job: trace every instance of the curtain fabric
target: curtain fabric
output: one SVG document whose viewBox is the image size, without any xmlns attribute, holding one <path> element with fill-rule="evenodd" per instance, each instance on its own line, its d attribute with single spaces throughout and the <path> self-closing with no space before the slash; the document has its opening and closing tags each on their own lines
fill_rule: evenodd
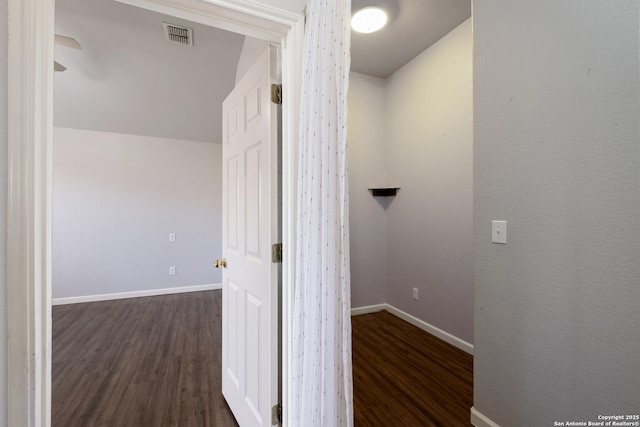
<svg viewBox="0 0 640 427">
<path fill-rule="evenodd" d="M 350 24 L 351 0 L 310 0 L 308 10 L 304 47 L 299 153 L 298 202 L 294 304 L 291 414 L 294 427 L 330 427 L 353 426 L 353 409 L 350 300 L 349 239 L 348 224 L 349 218 L 347 168 L 347 95 L 350 64 Z"/>
</svg>

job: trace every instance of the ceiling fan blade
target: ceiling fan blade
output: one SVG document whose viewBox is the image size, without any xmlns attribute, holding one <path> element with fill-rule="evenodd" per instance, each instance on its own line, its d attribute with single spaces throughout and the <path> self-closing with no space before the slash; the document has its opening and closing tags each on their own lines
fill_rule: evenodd
<svg viewBox="0 0 640 427">
<path fill-rule="evenodd" d="M 55 44 L 75 49 L 81 50 L 81 45 L 73 38 L 55 34 Z"/>
<path fill-rule="evenodd" d="M 66 70 L 66 67 L 62 65 L 56 61 L 54 61 L 54 72 L 62 72 Z"/>
</svg>

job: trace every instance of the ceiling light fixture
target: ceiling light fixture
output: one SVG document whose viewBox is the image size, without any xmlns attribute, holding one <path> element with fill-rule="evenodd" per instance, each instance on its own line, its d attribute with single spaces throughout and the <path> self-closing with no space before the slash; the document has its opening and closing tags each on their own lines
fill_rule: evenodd
<svg viewBox="0 0 640 427">
<path fill-rule="evenodd" d="M 371 33 L 379 30 L 384 27 L 387 21 L 387 15 L 385 11 L 377 7 L 366 7 L 354 14 L 351 21 L 352 28 L 356 31 L 362 33 Z"/>
</svg>

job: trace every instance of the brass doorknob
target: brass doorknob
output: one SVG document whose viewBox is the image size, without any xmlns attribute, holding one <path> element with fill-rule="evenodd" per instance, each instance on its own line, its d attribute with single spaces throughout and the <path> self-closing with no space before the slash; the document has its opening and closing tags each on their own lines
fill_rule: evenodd
<svg viewBox="0 0 640 427">
<path fill-rule="evenodd" d="M 226 268 L 227 266 L 227 262 L 225 258 L 221 259 L 220 261 L 220 259 L 215 261 L 214 266 L 217 268 Z"/>
</svg>

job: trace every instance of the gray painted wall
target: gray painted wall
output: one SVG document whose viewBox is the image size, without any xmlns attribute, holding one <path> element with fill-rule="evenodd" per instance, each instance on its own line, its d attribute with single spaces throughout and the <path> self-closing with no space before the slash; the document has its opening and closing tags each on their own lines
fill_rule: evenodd
<svg viewBox="0 0 640 427">
<path fill-rule="evenodd" d="M 221 272 L 212 266 L 213 260 L 221 257 L 222 224 L 221 145 L 208 143 L 60 128 L 54 128 L 53 200 L 53 299 L 221 283 Z M 169 242 L 169 233 L 176 233 L 176 242 Z M 176 275 L 169 275 L 169 266 L 176 266 Z"/>
<path fill-rule="evenodd" d="M 270 46 L 269 42 L 247 36 L 245 36 L 239 58 L 237 62 L 235 78 L 235 83 L 237 84 L 265 50 Z"/>
<path fill-rule="evenodd" d="M 597 421 L 597 415 L 638 414 L 640 395 L 640 186 L 639 3 L 635 0 L 608 2 L 589 0 L 577 2 L 488 0 L 474 3 L 474 172 L 475 330 L 474 407 L 501 426 L 549 426 L 556 420 Z M 490 220 L 508 220 L 508 245 L 491 244 Z"/>
<path fill-rule="evenodd" d="M 348 134 L 350 221 L 351 291 L 352 307 L 361 307 L 386 302 L 387 271 L 386 248 L 387 227 L 385 209 L 390 199 L 373 198 L 367 188 L 387 186 L 387 151 L 385 95 L 385 80 L 353 72 L 350 75 L 348 99 Z"/>
<path fill-rule="evenodd" d="M 6 425 L 7 421 L 7 336 L 6 309 L 6 213 L 7 191 L 7 146 L 8 142 L 7 127 L 7 33 L 7 8 L 8 2 L 3 0 L 0 4 L 0 426 Z"/>
<path fill-rule="evenodd" d="M 467 21 L 385 80 L 351 72 L 349 96 L 349 167 L 350 171 L 352 306 L 357 307 L 386 302 L 469 343 L 473 342 L 472 117 L 472 57 L 471 20 Z M 374 186 L 401 186 L 397 197 L 373 198 L 367 189 Z M 412 297 L 412 287 L 419 288 L 420 300 L 414 301 Z"/>
<path fill-rule="evenodd" d="M 473 247 L 472 206 L 473 202 L 472 127 L 472 48 L 471 21 L 467 20 L 442 39 L 388 78 L 387 87 L 388 148 L 389 182 L 402 188 L 390 204 L 387 217 L 387 246 L 388 280 L 387 297 L 390 304 L 419 318 L 469 343 L 473 343 Z M 420 295 L 419 302 L 412 299 L 412 287 L 418 287 Z"/>
<path fill-rule="evenodd" d="M 304 8 L 308 0 L 251 0 L 252 2 L 262 4 L 296 13 L 302 14 Z M 233 2 L 242 4 L 246 2 L 242 0 L 238 1 L 232 0 Z"/>
</svg>

